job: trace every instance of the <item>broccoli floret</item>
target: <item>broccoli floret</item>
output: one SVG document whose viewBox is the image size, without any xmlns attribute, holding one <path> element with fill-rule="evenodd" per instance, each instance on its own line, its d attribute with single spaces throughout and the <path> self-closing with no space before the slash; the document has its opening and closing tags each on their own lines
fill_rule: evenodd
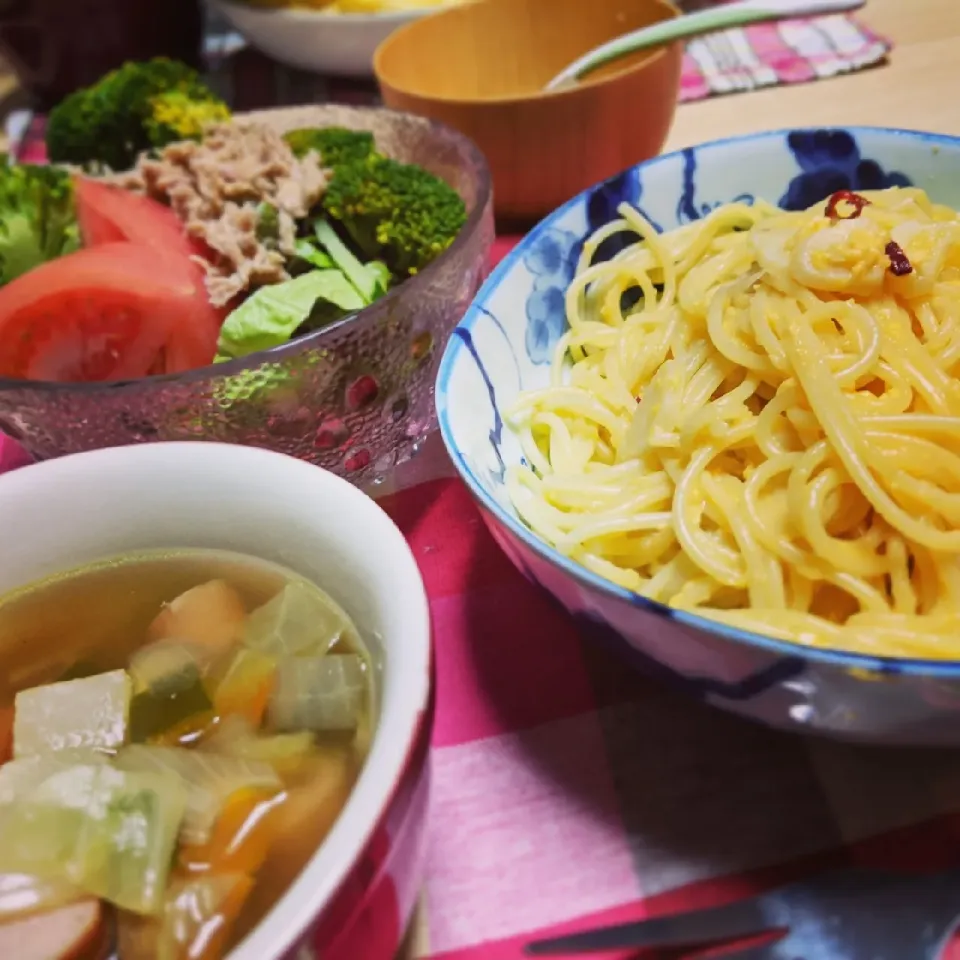
<svg viewBox="0 0 960 960">
<path fill-rule="evenodd" d="M 226 105 L 217 99 L 198 99 L 181 90 L 175 90 L 158 95 L 150 100 L 150 113 L 145 122 L 146 135 L 151 145 L 158 148 L 172 142 L 200 138 L 207 127 L 229 120 L 231 115 Z"/>
<path fill-rule="evenodd" d="M 74 92 L 52 110 L 47 121 L 46 140 L 48 155 L 52 162 L 89 166 L 104 165 L 117 171 L 131 166 L 140 152 L 177 140 L 200 136 L 204 122 L 229 119 L 228 107 L 201 80 L 198 72 L 183 64 L 163 57 L 148 61 L 128 63 L 106 75 L 94 85 Z"/>
<path fill-rule="evenodd" d="M 384 261 L 396 277 L 417 273 L 450 245 L 466 221 L 465 203 L 451 186 L 420 167 L 395 161 L 377 154 L 373 154 L 363 162 L 344 165 L 336 168 L 323 200 L 323 207 L 329 216 L 340 222 L 365 259 Z"/>
<path fill-rule="evenodd" d="M 324 166 L 334 167 L 347 163 L 360 162 L 366 159 L 374 153 L 375 145 L 373 134 L 366 131 L 356 131 L 338 127 L 328 128 L 307 128 L 294 130 L 287 133 L 284 138 L 296 156 L 301 157 L 312 150 L 318 153 Z"/>
<path fill-rule="evenodd" d="M 73 251 L 79 247 L 79 235 L 73 199 L 73 182 L 68 172 L 54 167 L 11 164 L 6 156 L 0 155 L 0 284 L 5 284 L 42 263 Z"/>
</svg>

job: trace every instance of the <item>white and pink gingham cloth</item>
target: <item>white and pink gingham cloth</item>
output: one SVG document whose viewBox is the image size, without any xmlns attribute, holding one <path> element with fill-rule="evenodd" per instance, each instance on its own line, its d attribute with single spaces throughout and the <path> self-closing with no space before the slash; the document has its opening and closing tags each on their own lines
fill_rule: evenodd
<svg viewBox="0 0 960 960">
<path fill-rule="evenodd" d="M 761 87 L 805 82 L 834 76 L 877 64 L 884 60 L 890 48 L 890 43 L 845 14 L 762 24 L 719 32 L 689 42 L 684 61 L 680 95 L 681 102 L 701 99 L 711 95 L 750 90 Z"/>
</svg>

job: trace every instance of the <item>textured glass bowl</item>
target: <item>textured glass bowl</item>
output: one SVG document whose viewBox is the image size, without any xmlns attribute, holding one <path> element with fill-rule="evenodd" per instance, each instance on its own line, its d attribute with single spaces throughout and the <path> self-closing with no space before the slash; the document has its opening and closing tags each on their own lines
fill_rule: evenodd
<svg viewBox="0 0 960 960">
<path fill-rule="evenodd" d="M 363 486 L 376 481 L 414 454 L 435 425 L 433 387 L 443 346 L 483 281 L 494 232 L 489 172 L 482 154 L 469 139 L 435 122 L 385 110 L 330 105 L 266 111 L 255 115 L 281 130 L 334 124 L 374 132 L 380 150 L 400 160 L 419 164 L 454 185 L 466 202 L 469 220 L 452 246 L 426 269 L 359 314 L 277 348 L 181 374 L 97 384 L 58 384 L 0 379 L 0 427 L 40 460 L 96 448 L 154 441 L 213 440 L 267 448 L 307 460 Z"/>
</svg>

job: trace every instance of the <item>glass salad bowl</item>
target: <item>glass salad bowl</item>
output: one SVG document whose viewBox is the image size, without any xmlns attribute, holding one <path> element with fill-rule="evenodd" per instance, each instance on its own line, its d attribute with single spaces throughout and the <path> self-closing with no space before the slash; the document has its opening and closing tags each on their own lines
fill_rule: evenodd
<svg viewBox="0 0 960 960">
<path fill-rule="evenodd" d="M 0 378 L 0 429 L 22 444 L 36 460 L 99 448 L 156 441 L 213 440 L 272 449 L 314 463 L 363 486 L 375 482 L 414 454 L 435 426 L 434 387 L 440 356 L 451 331 L 463 315 L 484 278 L 494 232 L 490 175 L 483 155 L 468 138 L 436 122 L 388 110 L 326 105 L 271 110 L 249 115 L 282 131 L 306 127 L 339 126 L 372 131 L 380 151 L 404 162 L 418 164 L 453 185 L 465 200 L 469 219 L 450 248 L 420 272 L 359 313 L 277 347 L 234 360 L 181 373 L 126 381 L 62 384 Z"/>
</svg>

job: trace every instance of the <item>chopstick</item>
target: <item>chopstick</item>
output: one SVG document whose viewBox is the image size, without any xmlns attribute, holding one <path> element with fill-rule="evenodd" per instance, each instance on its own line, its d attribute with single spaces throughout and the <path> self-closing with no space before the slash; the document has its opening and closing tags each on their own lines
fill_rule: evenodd
<svg viewBox="0 0 960 960">
<path fill-rule="evenodd" d="M 775 931 L 769 925 L 760 899 L 752 899 L 714 908 L 710 908 L 590 930 L 528 943 L 524 948 L 525 955 L 545 957 L 574 953 L 587 954 L 629 949 L 681 947 L 691 947 L 747 937 Z"/>
</svg>

